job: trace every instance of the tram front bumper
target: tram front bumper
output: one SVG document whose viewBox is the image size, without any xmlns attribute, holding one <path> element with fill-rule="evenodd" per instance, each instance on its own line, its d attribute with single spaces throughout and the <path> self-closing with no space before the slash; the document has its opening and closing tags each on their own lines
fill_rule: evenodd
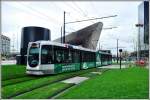
<svg viewBox="0 0 150 100">
<path fill-rule="evenodd" d="M 55 70 L 26 70 L 26 73 L 30 75 L 42 75 L 51 74 L 55 74 L 54 71 Z"/>
<path fill-rule="evenodd" d="M 27 69 L 26 74 L 33 75 L 43 75 L 45 74 L 41 71 L 37 70 L 28 70 Z"/>
</svg>

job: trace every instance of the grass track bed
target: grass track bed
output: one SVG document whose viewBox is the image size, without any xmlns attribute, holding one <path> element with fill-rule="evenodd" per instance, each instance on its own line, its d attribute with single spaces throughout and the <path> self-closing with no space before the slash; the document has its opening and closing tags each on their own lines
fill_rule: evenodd
<svg viewBox="0 0 150 100">
<path fill-rule="evenodd" d="M 1 76 L 2 74 L 1 78 L 2 76 L 2 81 L 14 78 L 22 77 L 27 76 L 25 72 L 26 72 L 26 67 L 22 65 L 2 65 L 1 68 L 1 73 L 2 71 Z"/>
<path fill-rule="evenodd" d="M 80 85 L 73 88 L 56 98 L 61 99 L 97 99 L 101 99 L 105 98 L 110 99 L 135 99 L 139 98 L 144 99 L 148 99 L 149 92 L 148 79 L 148 70 L 149 69 L 133 67 L 135 68 L 121 69 L 122 70 L 116 69 L 110 70 L 106 72 L 99 76 L 97 76 L 94 78 L 90 79 L 85 82 L 81 83 Z"/>
<path fill-rule="evenodd" d="M 28 76 L 24 77 L 18 78 L 8 80 L 2 81 L 2 87 L 9 85 L 15 84 L 18 83 L 27 81 L 35 79 L 38 79 L 38 77 Z"/>
<path fill-rule="evenodd" d="M 61 91 L 72 86 L 74 84 L 67 84 L 59 82 L 60 83 L 56 83 L 49 85 L 36 89 L 34 89 L 34 90 L 20 95 L 13 98 L 14 99 L 36 99 L 34 98 L 42 99 L 46 99 L 51 97 L 55 95 Z"/>
<path fill-rule="evenodd" d="M 3 87 L 2 86 L 1 92 L 2 90 L 1 94 L 2 92 L 2 98 L 11 98 L 18 95 L 23 93 L 28 92 L 34 89 L 39 88 L 41 87 L 55 82 L 58 81 L 72 77 L 78 75 L 83 74 L 88 72 L 98 70 L 95 68 L 93 69 L 83 70 L 74 72 L 64 73 L 56 75 L 51 76 L 47 76 L 34 80 L 27 81 L 16 84 L 10 85 Z"/>
</svg>

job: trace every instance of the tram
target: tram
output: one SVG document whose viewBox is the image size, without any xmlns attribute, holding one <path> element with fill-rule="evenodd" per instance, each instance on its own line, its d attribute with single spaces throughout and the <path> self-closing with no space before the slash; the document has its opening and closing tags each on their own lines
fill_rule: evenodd
<svg viewBox="0 0 150 100">
<path fill-rule="evenodd" d="M 91 68 L 98 67 L 111 64 L 112 62 L 112 55 L 109 53 L 98 51 L 93 50 L 84 48 L 79 46 L 76 46 L 68 44 L 63 44 L 55 42 L 49 41 L 38 41 L 34 42 L 29 42 L 28 46 L 27 55 L 27 62 L 26 73 L 32 75 L 38 75 L 53 74 L 57 74 L 59 73 L 73 71 L 86 69 Z"/>
</svg>

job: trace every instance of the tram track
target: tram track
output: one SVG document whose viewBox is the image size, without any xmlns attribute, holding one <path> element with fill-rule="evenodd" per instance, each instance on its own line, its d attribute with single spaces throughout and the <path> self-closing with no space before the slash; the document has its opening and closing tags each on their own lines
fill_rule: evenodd
<svg viewBox="0 0 150 100">
<path fill-rule="evenodd" d="M 45 99 L 54 99 L 65 92 L 72 88 L 76 86 L 76 84 L 73 84 L 65 88 L 58 91 L 52 95 Z"/>
<path fill-rule="evenodd" d="M 15 77 L 11 77 L 4 79 L 2 77 L 2 81 L 6 81 L 12 79 L 22 78 L 27 76 L 29 75 L 22 75 L 20 76 Z"/>
<path fill-rule="evenodd" d="M 54 94 L 53 96 L 51 96 L 45 99 L 57 99 L 57 97 L 58 97 L 64 93 L 75 87 L 74 88 L 80 84 L 73 84 L 72 86 L 63 89 Z M 102 71 L 102 73 L 106 72 L 111 69 L 102 69 L 101 71 Z M 87 73 L 86 74 L 83 74 L 81 75 L 82 76 L 82 75 L 86 75 Z M 89 74 L 89 73 L 88 73 Z M 92 77 L 93 78 L 93 77 Z"/>
<path fill-rule="evenodd" d="M 3 92 L 8 92 L 8 90 L 7 91 L 6 88 L 7 87 L 7 89 L 8 89 L 9 86 L 9 88 L 10 89 L 10 88 L 14 88 L 14 86 L 15 85 L 12 85 L 8 86 L 8 87 L 6 85 L 6 87 L 2 88 L 4 91 L 2 91 L 2 98 L 12 98 L 21 94 L 34 90 L 34 89 L 42 87 L 48 85 L 61 81 L 66 79 L 80 75 L 88 72 L 96 70 L 95 68 L 93 69 L 84 70 L 72 72 L 60 74 L 60 75 L 58 73 L 58 75 L 54 76 L 55 77 L 56 77 L 59 75 L 59 76 L 61 75 L 62 77 L 60 78 L 58 77 L 60 79 L 54 80 L 53 80 L 47 83 L 48 82 L 44 83 L 40 84 L 42 83 L 36 83 L 41 85 L 34 86 L 33 84 L 33 87 L 27 87 L 31 89 L 14 90 L 16 91 L 11 90 L 13 92 L 9 93 L 5 93 Z M 17 89 L 19 85 L 20 88 L 22 84 L 26 82 L 22 82 L 19 84 L 18 82 L 17 85 L 15 86 Z M 48 76 L 49 78 L 52 76 Z M 14 92 L 16 93 L 11 93 Z"/>
<path fill-rule="evenodd" d="M 23 82 L 32 80 L 41 78 L 39 77 L 40 78 L 36 77 L 24 76 L 26 77 L 15 78 L 3 81 L 2 82 L 2 87 L 6 87 L 5 86 L 17 84 Z"/>
<path fill-rule="evenodd" d="M 103 71 L 100 69 L 95 68 L 93 69 L 83 70 L 70 73 L 69 71 L 69 73 L 65 73 L 65 75 L 61 74 L 59 74 L 63 76 L 62 77 L 56 80 L 52 80 L 48 82 L 47 80 L 45 83 L 38 85 L 34 87 L 29 87 L 27 88 L 31 88 L 26 90 L 27 89 L 24 89 L 20 92 L 16 93 L 18 92 L 7 95 L 9 96 L 2 97 L 5 98 L 11 99 L 16 97 L 20 95 L 22 95 L 26 93 L 31 92 L 36 89 L 42 88 L 42 87 L 50 85 L 55 84 L 62 81 L 63 80 L 77 76 L 88 73 L 92 71 L 96 71 L 100 70 Z M 70 88 L 70 86 L 67 87 L 62 89 L 53 94 L 53 95 L 48 98 L 50 98 L 60 93 L 68 88 Z M 18 82 L 17 84 L 21 84 L 25 82 L 27 81 L 25 81 L 23 82 Z M 15 85 L 15 84 L 12 84 L 12 86 Z M 11 84 L 10 87 L 9 85 L 7 85 L 11 88 Z M 50 77 L 52 76 L 48 76 L 46 77 Z M 37 81 L 39 79 L 38 77 Z M 54 76 L 55 77 L 58 75 Z M 35 78 L 34 80 L 36 80 Z M 31 81 L 30 79 L 29 81 Z"/>
<path fill-rule="evenodd" d="M 5 80 L 2 80 L 2 87 L 3 87 L 16 84 L 28 81 L 39 79 L 44 77 L 48 77 L 48 75 L 40 76 L 27 75 L 23 77 L 13 78 Z"/>
<path fill-rule="evenodd" d="M 32 90 L 40 88 L 48 85 L 52 85 L 53 84 L 61 81 L 65 79 L 66 78 L 58 80 L 57 80 L 50 83 L 43 84 L 38 86 L 38 87 L 33 88 L 26 91 L 21 92 L 14 95 L 9 96 L 8 99 L 14 99 L 12 98 L 20 95 L 23 95 L 25 93 L 32 91 Z"/>
<path fill-rule="evenodd" d="M 67 83 L 65 84 L 69 84 L 69 85 L 63 88 L 57 90 L 53 93 L 50 93 L 50 96 L 43 98 L 46 99 L 44 98 L 50 99 L 54 99 L 58 97 L 60 95 L 72 88 L 78 86 L 78 84 L 71 83 Z M 109 70 L 110 69 L 104 69 L 100 71 L 105 72 Z M 77 76 L 81 76 L 85 74 L 89 73 L 91 72 L 86 72 L 88 73 L 79 74 L 81 75 L 75 75 Z M 55 83 L 49 84 L 49 85 L 53 85 L 58 83 L 57 82 L 53 82 Z M 58 82 L 62 82 L 63 81 L 63 79 L 59 81 Z M 39 88 L 39 89 L 47 86 L 48 85 L 45 86 Z M 67 78 L 65 79 L 64 80 L 69 79 Z M 38 90 L 38 88 L 35 89 Z M 70 78 L 72 78 L 71 76 Z M 22 93 L 21 95 L 23 95 Z M 74 77 L 75 77 L 75 76 L 74 75 Z M 35 93 L 35 90 L 34 91 Z M 31 92 L 32 92 L 32 91 L 31 90 Z M 29 93 L 28 92 L 28 94 L 29 94 Z M 30 98 L 29 97 L 29 99 L 30 99 Z"/>
</svg>

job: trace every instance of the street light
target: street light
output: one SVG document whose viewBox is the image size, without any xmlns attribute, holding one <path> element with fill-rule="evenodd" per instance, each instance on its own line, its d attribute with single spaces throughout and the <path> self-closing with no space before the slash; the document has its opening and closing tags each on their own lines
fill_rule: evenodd
<svg viewBox="0 0 150 100">
<path fill-rule="evenodd" d="M 119 49 L 120 55 L 120 70 L 121 68 L 121 55 L 122 49 Z"/>
</svg>

